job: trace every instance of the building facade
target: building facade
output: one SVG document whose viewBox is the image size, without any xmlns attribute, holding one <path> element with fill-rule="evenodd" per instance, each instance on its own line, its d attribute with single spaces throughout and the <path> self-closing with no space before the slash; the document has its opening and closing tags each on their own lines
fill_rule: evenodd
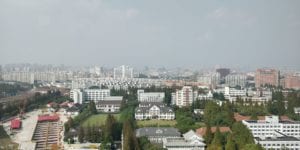
<svg viewBox="0 0 300 150">
<path fill-rule="evenodd" d="M 279 71 L 274 69 L 258 69 L 256 70 L 255 79 L 255 86 L 258 87 L 264 86 L 266 85 L 279 86 Z"/>
<path fill-rule="evenodd" d="M 193 97 L 194 95 L 193 90 L 191 86 L 185 86 L 180 90 L 178 90 L 176 91 L 174 99 L 177 106 L 182 107 L 189 106 L 193 103 L 194 97 Z"/>
<path fill-rule="evenodd" d="M 101 112 L 107 112 L 105 113 L 114 112 L 119 112 L 121 107 L 121 105 L 123 98 L 122 96 L 107 96 L 109 97 L 105 97 L 104 100 L 100 101 L 97 101 L 96 104 L 96 109 Z"/>
<path fill-rule="evenodd" d="M 244 87 L 245 87 L 246 83 L 246 77 L 247 79 L 246 75 L 242 74 L 230 74 L 226 76 L 225 79 L 225 84 L 231 87 L 239 86 Z"/>
<path fill-rule="evenodd" d="M 288 136 L 292 136 L 298 138 L 300 138 L 300 122 L 292 121 L 279 121 L 279 117 L 277 116 L 266 116 L 265 120 L 243 120 L 242 123 L 248 127 L 251 131 L 254 137 L 272 137 L 274 131 L 277 131 Z"/>
<path fill-rule="evenodd" d="M 103 101 L 105 98 L 106 97 L 110 96 L 110 90 L 108 89 L 83 89 L 85 90 L 79 89 L 72 89 L 70 92 L 70 98 L 74 100 L 75 103 L 79 103 L 81 104 L 85 101 L 92 101 L 96 102 L 99 101 Z"/>
<path fill-rule="evenodd" d="M 171 138 L 167 138 L 163 139 L 163 148 L 165 148 L 169 150 L 205 150 L 205 146 L 206 146 L 204 143 L 204 139 L 198 135 L 192 130 L 191 130 L 184 134 L 183 133 L 183 137 Z"/>
<path fill-rule="evenodd" d="M 160 102 L 141 102 L 137 108 L 136 107 L 135 114 L 135 119 L 138 120 L 154 119 L 163 120 L 174 120 L 175 118 L 175 114 L 173 110 L 165 104 Z"/>
<path fill-rule="evenodd" d="M 281 150 L 285 149 L 292 150 L 299 150 L 300 148 L 300 141 L 299 139 L 292 136 L 288 136 L 284 134 L 277 131 L 274 131 L 272 136 L 268 137 L 255 137 L 254 139 L 256 144 L 260 144 L 264 149 L 269 150 Z"/>
<path fill-rule="evenodd" d="M 122 79 L 133 78 L 133 68 L 132 68 L 128 66 L 122 65 L 122 66 L 114 68 L 113 70 L 114 72 L 114 78 L 117 79 Z"/>
<path fill-rule="evenodd" d="M 144 92 L 144 90 L 138 90 L 137 93 L 138 97 L 138 101 L 141 102 L 163 102 L 165 97 L 165 93 L 163 92 Z"/>
<path fill-rule="evenodd" d="M 296 89 L 296 90 L 300 89 L 300 73 L 296 73 L 298 74 L 290 74 L 285 76 L 284 81 L 284 88 L 292 89 Z"/>
<path fill-rule="evenodd" d="M 169 138 L 176 138 L 180 137 L 181 134 L 180 133 L 178 130 L 178 129 L 171 127 L 146 127 L 144 128 L 140 128 L 136 130 L 136 137 L 143 137 L 143 136 L 147 137 L 150 142 L 155 143 L 162 143 L 164 139 Z"/>
</svg>

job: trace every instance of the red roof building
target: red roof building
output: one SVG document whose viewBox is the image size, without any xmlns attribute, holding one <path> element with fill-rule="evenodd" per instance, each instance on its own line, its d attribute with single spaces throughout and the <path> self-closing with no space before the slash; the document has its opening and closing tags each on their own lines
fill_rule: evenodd
<svg viewBox="0 0 300 150">
<path fill-rule="evenodd" d="M 17 119 L 13 119 L 15 120 L 11 120 L 11 127 L 10 125 L 11 129 L 17 129 L 21 128 L 21 120 Z"/>
<path fill-rule="evenodd" d="M 46 115 L 40 115 L 42 116 L 38 116 L 38 122 L 49 121 L 58 121 L 59 120 L 59 116 L 57 115 L 52 116 Z"/>
</svg>

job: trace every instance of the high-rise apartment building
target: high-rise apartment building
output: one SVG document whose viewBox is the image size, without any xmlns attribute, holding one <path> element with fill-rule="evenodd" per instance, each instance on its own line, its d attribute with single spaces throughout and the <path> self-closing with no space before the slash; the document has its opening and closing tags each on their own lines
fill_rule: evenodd
<svg viewBox="0 0 300 150">
<path fill-rule="evenodd" d="M 246 75 L 242 74 L 230 74 L 226 76 L 225 79 L 225 84 L 226 84 L 231 87 L 239 86 L 244 87 L 246 84 L 246 77 L 247 79 Z"/>
<path fill-rule="evenodd" d="M 256 70 L 255 79 L 255 86 L 258 87 L 264 86 L 266 85 L 279 86 L 279 71 L 274 69 L 258 69 Z"/>
<path fill-rule="evenodd" d="M 83 102 L 83 91 L 79 89 L 72 89 L 70 92 L 70 98 L 73 99 L 74 103 L 77 103 L 82 104 Z"/>
<path fill-rule="evenodd" d="M 214 73 L 209 73 L 203 74 L 198 77 L 198 82 L 203 83 L 201 84 L 205 84 L 213 88 L 220 83 L 220 73 L 216 72 L 212 72 Z"/>
<path fill-rule="evenodd" d="M 193 103 L 194 97 L 194 95 L 193 90 L 191 86 L 184 86 L 181 90 L 177 90 L 175 94 L 174 100 L 177 106 L 182 107 L 189 106 Z"/>
<path fill-rule="evenodd" d="M 285 76 L 284 81 L 284 88 L 295 89 L 300 89 L 300 73 L 296 73 L 294 74 L 290 74 Z"/>
<path fill-rule="evenodd" d="M 122 65 L 122 66 L 115 68 L 114 69 L 114 78 L 116 79 L 120 79 L 133 78 L 133 68 L 132 68 L 128 66 Z"/>
<path fill-rule="evenodd" d="M 226 76 L 230 74 L 230 69 L 228 68 L 218 68 L 220 69 L 216 69 L 216 73 L 217 71 L 220 75 L 220 78 L 224 79 Z"/>
</svg>

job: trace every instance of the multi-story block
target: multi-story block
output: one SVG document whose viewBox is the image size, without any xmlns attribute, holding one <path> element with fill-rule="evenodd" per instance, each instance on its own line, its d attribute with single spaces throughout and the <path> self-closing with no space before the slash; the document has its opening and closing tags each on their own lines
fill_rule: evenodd
<svg viewBox="0 0 300 150">
<path fill-rule="evenodd" d="M 217 72 L 212 72 L 214 73 L 209 73 L 200 75 L 198 78 L 198 82 L 203 84 L 208 85 L 213 88 L 220 83 L 220 74 Z"/>
<path fill-rule="evenodd" d="M 244 87 L 245 87 L 246 83 L 246 77 L 247 79 L 246 75 L 242 74 L 230 74 L 226 76 L 225 79 L 225 84 L 226 84 L 231 87 L 239 86 Z"/>
<path fill-rule="evenodd" d="M 81 104 L 85 101 L 92 101 L 96 102 L 99 101 L 103 101 L 105 97 L 111 96 L 110 95 L 110 90 L 108 89 L 83 89 L 85 90 L 77 89 L 72 89 L 70 92 L 70 98 L 72 98 L 73 99 L 75 103 L 79 103 Z"/>
<path fill-rule="evenodd" d="M 99 101 L 104 100 L 105 97 L 110 96 L 110 90 L 108 89 L 85 89 L 84 92 L 84 99 L 88 101 L 92 100 L 93 101 Z"/>
<path fill-rule="evenodd" d="M 255 86 L 258 87 L 264 86 L 266 85 L 279 86 L 279 71 L 274 69 L 258 69 L 256 70 L 255 79 Z"/>
<path fill-rule="evenodd" d="M 180 90 L 178 90 L 176 91 L 174 99 L 175 99 L 176 105 L 180 107 L 189 106 L 193 103 L 194 97 L 193 97 L 194 95 L 193 90 L 191 86 L 185 86 Z"/>
<path fill-rule="evenodd" d="M 300 148 L 300 141 L 299 139 L 292 136 L 288 136 L 284 134 L 277 131 L 274 131 L 272 136 L 268 137 L 255 137 L 254 139 L 256 144 L 260 144 L 264 149 L 269 150 L 281 150 L 285 149 L 292 150 L 299 150 Z"/>
<path fill-rule="evenodd" d="M 122 66 L 115 68 L 114 69 L 114 78 L 116 79 L 120 79 L 133 78 L 133 68 L 132 68 L 128 66 L 122 65 Z"/>
<path fill-rule="evenodd" d="M 277 116 L 266 116 L 266 119 L 264 120 L 243 120 L 242 123 L 248 127 L 251 131 L 254 137 L 272 137 L 274 131 L 277 131 L 282 133 L 288 136 L 293 136 L 297 138 L 300 138 L 300 122 L 292 121 L 279 121 L 279 117 Z"/>
<path fill-rule="evenodd" d="M 284 88 L 295 89 L 300 89 L 300 73 L 296 74 L 290 74 L 285 76 L 284 81 Z"/>
<path fill-rule="evenodd" d="M 220 75 L 220 78 L 224 79 L 229 73 L 230 75 L 230 69 L 228 68 L 218 68 L 220 69 L 216 69 L 216 73 L 217 71 Z"/>
<path fill-rule="evenodd" d="M 138 97 L 138 101 L 141 102 L 163 102 L 165 97 L 165 93 L 163 92 L 146 92 L 145 94 L 144 90 L 138 90 L 137 93 Z"/>
<path fill-rule="evenodd" d="M 77 103 L 82 104 L 84 100 L 83 99 L 83 91 L 79 89 L 72 89 L 70 92 L 70 98 L 73 99 L 74 103 Z"/>
</svg>

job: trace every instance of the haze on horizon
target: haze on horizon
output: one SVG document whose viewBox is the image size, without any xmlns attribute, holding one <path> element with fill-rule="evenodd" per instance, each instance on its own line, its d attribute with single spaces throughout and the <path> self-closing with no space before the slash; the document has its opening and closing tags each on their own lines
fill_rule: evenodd
<svg viewBox="0 0 300 150">
<path fill-rule="evenodd" d="M 161 0 L 140 1 L 136 0 L 122 1 L 94 0 L 0 0 L 0 64 L 15 63 L 33 63 L 79 65 L 90 65 L 94 64 L 105 65 L 116 65 L 125 64 L 137 67 L 150 66 L 184 67 L 184 66 L 203 67 L 218 65 L 240 67 L 287 67 L 300 69 L 300 1 L 294 0 L 272 0 L 265 1 L 257 0 L 241 1 L 237 0 L 225 1 L 221 0 L 207 1 L 189 0 L 191 1 Z"/>
</svg>

